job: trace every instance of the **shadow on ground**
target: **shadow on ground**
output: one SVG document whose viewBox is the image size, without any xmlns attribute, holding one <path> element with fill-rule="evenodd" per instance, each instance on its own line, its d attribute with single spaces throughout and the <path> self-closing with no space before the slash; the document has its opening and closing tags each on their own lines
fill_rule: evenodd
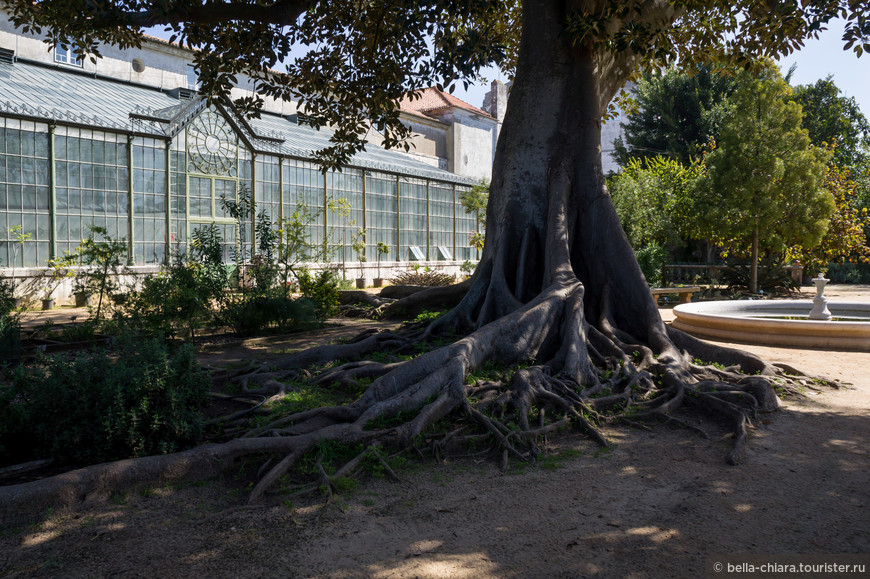
<svg viewBox="0 0 870 579">
<path fill-rule="evenodd" d="M 265 506 L 243 507 L 247 488 L 235 478 L 180 488 L 159 488 L 121 496 L 71 512 L 42 513 L 32 526 L 3 530 L 0 547 L 0 576 L 171 576 L 248 577 L 624 577 L 703 576 L 706 559 L 713 554 L 756 553 L 870 553 L 866 527 L 870 510 L 870 489 L 867 485 L 870 393 L 860 392 L 861 407 L 843 405 L 844 396 L 853 402 L 856 392 L 838 391 L 788 403 L 784 410 L 765 418 L 753 432 L 745 464 L 732 468 L 723 461 L 730 443 L 726 430 L 712 427 L 710 441 L 686 431 L 658 425 L 652 432 L 620 429 L 608 431 L 617 444 L 614 452 L 602 452 L 582 437 L 568 436 L 551 441 L 551 451 L 572 456 L 541 467 L 514 468 L 502 475 L 492 462 L 466 459 L 419 465 L 405 471 L 402 484 L 374 478 L 327 506 L 319 502 L 288 506 L 284 496 L 272 495 Z"/>
</svg>

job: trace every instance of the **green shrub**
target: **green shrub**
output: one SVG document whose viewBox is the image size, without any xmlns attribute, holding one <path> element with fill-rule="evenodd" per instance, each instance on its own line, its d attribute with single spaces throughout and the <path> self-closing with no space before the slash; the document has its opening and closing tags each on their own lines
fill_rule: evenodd
<svg viewBox="0 0 870 579">
<path fill-rule="evenodd" d="M 95 351 L 71 356 L 42 357 L 34 365 L 22 366 L 6 373 L 0 387 L 0 463 L 11 463 L 53 456 L 60 463 L 88 464 L 131 457 L 169 453 L 194 446 L 200 441 L 202 429 L 200 407 L 204 405 L 209 379 L 196 360 L 193 348 L 188 345 L 173 348 L 162 340 L 118 337 L 116 352 Z"/>
<path fill-rule="evenodd" d="M 401 273 L 391 280 L 391 284 L 396 285 L 426 286 L 427 287 L 446 286 L 455 283 L 455 278 L 447 274 L 435 271 L 431 271 L 427 268 L 422 271 L 416 270 Z"/>
<path fill-rule="evenodd" d="M 325 269 L 314 275 L 306 269 L 300 268 L 297 273 L 297 279 L 302 296 L 314 302 L 317 319 L 325 319 L 333 316 L 338 312 L 339 296 L 338 291 L 339 281 L 335 273 L 331 270 Z"/>
<path fill-rule="evenodd" d="M 642 249 L 636 251 L 636 257 L 639 265 L 648 283 L 652 287 L 662 287 L 664 284 L 664 270 L 667 259 L 667 252 L 664 247 L 656 243 L 651 243 Z"/>
<path fill-rule="evenodd" d="M 834 283 L 870 284 L 870 264 L 856 263 L 829 263 L 826 277 Z M 817 272 L 807 272 L 811 277 L 815 277 Z"/>
<path fill-rule="evenodd" d="M 128 246 L 125 239 L 115 239 L 110 236 L 106 228 L 90 225 L 88 238 L 82 241 L 78 251 L 82 267 L 77 275 L 76 282 L 74 286 L 74 291 L 96 296 L 97 305 L 93 315 L 98 322 L 102 316 L 103 309 L 109 296 L 116 294 L 121 290 L 119 278 L 123 271 L 122 264 L 126 262 Z"/>
<path fill-rule="evenodd" d="M 313 323 L 316 318 L 315 305 L 311 300 L 304 298 L 296 300 L 280 295 L 267 295 L 237 294 L 223 300 L 218 317 L 221 324 L 230 328 L 238 336 L 250 336 L 272 329 L 284 332 L 303 328 Z"/>
<path fill-rule="evenodd" d="M 12 313 L 15 309 L 14 284 L 11 280 L 4 278 L 0 278 L 0 316 L 4 316 Z"/>
<path fill-rule="evenodd" d="M 131 292 L 116 319 L 122 324 L 136 330 L 143 330 L 168 336 L 184 333 L 191 342 L 195 337 L 195 332 L 213 319 L 213 307 L 222 297 L 229 276 L 224 265 L 201 261 L 195 258 L 180 257 L 157 274 L 146 277 L 139 291 Z"/>
<path fill-rule="evenodd" d="M 791 276 L 789 272 L 782 268 L 782 264 L 770 259 L 765 259 L 758 264 L 758 287 L 762 292 L 770 294 L 781 292 L 791 293 L 798 285 Z M 720 281 L 727 286 L 728 291 L 749 291 L 751 269 L 749 264 L 734 264 L 721 271 Z"/>
<path fill-rule="evenodd" d="M 14 293 L 14 284 L 9 280 L 0 277 L 0 361 L 15 360 L 20 356 L 20 314 L 15 312 Z"/>
</svg>

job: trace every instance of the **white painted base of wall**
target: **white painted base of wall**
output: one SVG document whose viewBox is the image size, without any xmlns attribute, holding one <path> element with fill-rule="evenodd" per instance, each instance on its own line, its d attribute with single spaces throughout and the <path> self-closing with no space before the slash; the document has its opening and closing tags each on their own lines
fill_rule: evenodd
<svg viewBox="0 0 870 579">
<path fill-rule="evenodd" d="M 377 262 L 345 262 L 345 279 L 353 281 L 361 277 L 366 278 L 366 285 L 370 286 L 374 278 L 382 277 L 387 285 L 398 274 L 413 270 L 413 265 L 418 265 L 421 271 L 427 267 L 435 271 L 455 276 L 458 283 L 465 275 L 460 269 L 464 261 L 455 261 L 380 262 L 380 277 Z M 31 307 L 45 297 L 44 282 L 45 274 L 51 270 L 39 268 L 16 268 L 15 273 L 16 297 L 25 298 L 24 306 Z M 133 266 L 126 269 L 132 274 L 121 276 L 121 287 L 135 287 L 147 275 L 159 272 L 161 266 Z M 52 295 L 58 305 L 73 305 L 75 301 L 73 290 L 74 279 L 70 278 L 64 280 Z M 341 276 L 342 264 L 338 263 L 320 264 L 313 263 L 307 265 L 313 272 L 332 267 Z M 0 268 L 0 278 L 12 279 L 12 270 L 8 268 Z M 30 304 L 25 303 L 29 300 Z"/>
</svg>

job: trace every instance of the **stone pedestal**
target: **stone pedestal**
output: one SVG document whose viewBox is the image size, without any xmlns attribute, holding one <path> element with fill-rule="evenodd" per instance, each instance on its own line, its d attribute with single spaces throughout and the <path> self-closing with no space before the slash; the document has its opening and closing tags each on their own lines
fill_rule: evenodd
<svg viewBox="0 0 870 579">
<path fill-rule="evenodd" d="M 827 300 L 823 294 L 825 286 L 829 280 L 825 278 L 820 272 L 817 277 L 812 279 L 816 287 L 816 294 L 813 300 L 813 307 L 808 317 L 811 320 L 831 320 L 832 316 L 827 306 Z"/>
</svg>

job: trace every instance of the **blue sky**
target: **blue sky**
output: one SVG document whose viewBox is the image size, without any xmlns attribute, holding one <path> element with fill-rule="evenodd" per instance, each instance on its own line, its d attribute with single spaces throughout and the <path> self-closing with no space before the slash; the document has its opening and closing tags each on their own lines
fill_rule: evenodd
<svg viewBox="0 0 870 579">
<path fill-rule="evenodd" d="M 851 51 L 844 51 L 842 37 L 844 25 L 841 20 L 832 23 L 828 30 L 822 33 L 817 41 L 812 39 L 806 41 L 806 46 L 799 51 L 778 61 L 784 75 L 792 64 L 797 64 L 796 70 L 791 80 L 792 84 L 811 84 L 832 74 L 835 83 L 842 92 L 841 96 L 854 97 L 866 117 L 870 118 L 870 54 L 866 53 L 859 58 Z"/>
</svg>

